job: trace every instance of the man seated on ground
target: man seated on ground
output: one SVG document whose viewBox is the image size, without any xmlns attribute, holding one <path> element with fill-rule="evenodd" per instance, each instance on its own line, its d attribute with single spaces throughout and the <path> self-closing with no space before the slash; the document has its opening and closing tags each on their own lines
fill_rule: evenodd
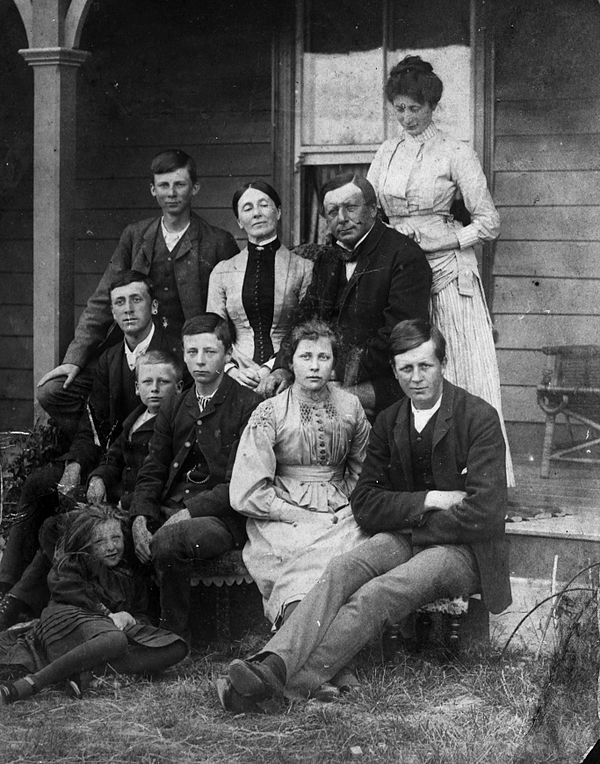
<svg viewBox="0 0 600 764">
<path fill-rule="evenodd" d="M 38 533 L 44 519 L 57 512 L 59 501 L 58 491 L 72 497 L 80 483 L 97 463 L 110 444 L 119 434 L 124 419 L 139 404 L 136 396 L 134 367 L 136 357 L 147 350 L 160 350 L 181 356 L 181 338 L 170 335 L 160 326 L 152 323 L 159 307 L 152 294 L 152 285 L 147 277 L 137 271 L 124 271 L 109 287 L 112 316 L 124 338 L 122 342 L 107 348 L 98 360 L 94 376 L 94 382 L 86 410 L 81 417 L 80 424 L 66 457 L 41 467 L 30 475 L 22 488 L 17 514 L 19 519 L 11 526 L 8 539 L 0 564 L 0 593 L 4 596 L 19 579 L 36 552 Z M 4 607 L 14 610 L 14 603 L 0 602 L 0 619 Z"/>
<path fill-rule="evenodd" d="M 388 625 L 400 622 L 424 604 L 440 598 L 481 593 L 485 605 L 493 613 L 501 612 L 511 602 L 508 566 L 508 549 L 504 534 L 506 487 L 504 442 L 497 413 L 489 404 L 444 380 L 445 340 L 439 332 L 422 320 L 400 322 L 389 336 L 393 371 L 406 397 L 379 414 L 372 431 L 364 467 L 350 501 L 358 524 L 374 535 L 355 549 L 334 559 L 318 581 L 280 630 L 254 658 L 234 661 L 230 665 L 227 679 L 218 680 L 219 697 L 225 709 L 233 711 L 258 710 L 257 702 L 280 693 L 307 697 L 336 674 L 365 645 Z"/>
<path fill-rule="evenodd" d="M 162 402 L 181 392 L 182 380 L 182 364 L 178 358 L 166 351 L 150 350 L 137 357 L 135 370 L 136 378 L 135 387 L 140 403 L 125 420 L 121 434 L 111 445 L 105 459 L 91 474 L 87 486 L 86 499 L 89 505 L 101 503 L 108 498 L 115 503 L 120 500 L 124 508 L 128 506 L 139 468 L 147 454 L 156 416 Z M 47 518 L 40 529 L 39 538 L 40 547 L 31 562 L 0 604 L 0 632 L 18 621 L 21 613 L 39 614 L 48 601 L 49 593 L 46 579 L 51 568 L 56 544 L 64 529 L 64 519 L 73 513 L 69 512 Z"/>
<path fill-rule="evenodd" d="M 195 384 L 187 393 L 169 402 L 158 415 L 148 457 L 140 470 L 130 511 L 136 556 L 144 563 L 152 562 L 157 569 L 160 589 L 161 626 L 182 636 L 189 642 L 190 576 L 193 562 L 215 557 L 245 543 L 245 519 L 232 510 L 229 500 L 229 482 L 239 439 L 252 411 L 261 399 L 256 394 L 224 374 L 224 367 L 231 359 L 231 338 L 227 322 L 215 314 L 207 313 L 186 321 L 182 331 L 185 362 Z"/>
<path fill-rule="evenodd" d="M 97 289 L 89 299 L 77 325 L 74 338 L 68 348 L 61 365 L 45 374 L 38 384 L 38 401 L 70 437 L 74 435 L 91 386 L 96 358 L 107 346 L 117 341 L 112 321 L 109 287 L 124 271 L 134 269 L 153 281 L 159 301 L 157 307 L 157 323 L 177 337 L 185 320 L 205 311 L 209 274 L 216 263 L 237 253 L 238 248 L 231 234 L 208 223 L 192 211 L 192 200 L 199 190 L 196 166 L 192 157 L 180 150 L 166 150 L 156 155 L 152 161 L 150 190 L 162 211 L 162 215 L 127 226 L 122 235 Z"/>
<path fill-rule="evenodd" d="M 401 393 L 392 375 L 387 356 L 387 342 L 392 328 L 400 321 L 413 318 L 428 318 L 432 274 L 424 253 L 414 241 L 378 220 L 376 194 L 369 181 L 352 173 L 335 176 L 323 186 L 320 192 L 321 211 L 337 244 L 323 253 L 315 263 L 311 285 L 297 312 L 294 323 L 298 325 L 316 316 L 334 325 L 341 334 L 345 352 L 339 354 L 335 370 L 338 382 L 358 396 L 368 416 L 372 419 L 378 412 L 398 399 Z M 281 391 L 291 383 L 291 373 L 284 367 L 284 350 L 280 350 L 273 372 L 261 382 L 257 392 L 270 395 Z"/>
</svg>

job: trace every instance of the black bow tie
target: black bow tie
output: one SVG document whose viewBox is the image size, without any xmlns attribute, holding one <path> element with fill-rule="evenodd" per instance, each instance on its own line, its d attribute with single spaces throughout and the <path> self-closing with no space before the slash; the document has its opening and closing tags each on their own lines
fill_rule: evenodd
<svg viewBox="0 0 600 764">
<path fill-rule="evenodd" d="M 357 260 L 359 254 L 358 249 L 353 250 L 349 250 L 342 246 L 338 243 L 336 243 L 336 251 L 339 257 L 345 262 L 352 262 Z"/>
</svg>

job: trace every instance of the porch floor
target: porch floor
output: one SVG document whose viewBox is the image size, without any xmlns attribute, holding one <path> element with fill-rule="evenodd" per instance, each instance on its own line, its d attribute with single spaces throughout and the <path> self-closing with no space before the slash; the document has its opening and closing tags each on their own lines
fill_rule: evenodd
<svg viewBox="0 0 600 764">
<path fill-rule="evenodd" d="M 509 518 L 524 517 L 521 522 L 507 521 L 506 530 L 510 543 L 510 567 L 512 577 L 548 580 L 555 576 L 558 581 L 567 581 L 591 564 L 600 561 L 600 473 L 595 465 L 579 465 L 563 463 L 552 466 L 551 477 L 544 479 L 539 476 L 539 463 L 522 461 L 515 464 L 517 487 L 509 491 Z"/>
<path fill-rule="evenodd" d="M 567 534 L 574 539 L 600 541 L 600 470 L 597 465 L 573 465 L 566 463 L 552 466 L 550 478 L 540 478 L 538 463 L 521 461 L 515 464 L 516 488 L 509 489 L 509 517 L 520 516 L 524 518 L 522 522 L 507 522 L 507 532 L 512 535 L 526 535 L 551 536 Z M 562 512 L 563 516 L 551 516 Z"/>
</svg>

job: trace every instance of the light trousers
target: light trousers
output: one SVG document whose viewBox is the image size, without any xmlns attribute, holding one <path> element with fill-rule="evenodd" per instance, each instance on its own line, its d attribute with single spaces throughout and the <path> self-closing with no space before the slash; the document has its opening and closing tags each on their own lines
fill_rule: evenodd
<svg viewBox="0 0 600 764">
<path fill-rule="evenodd" d="M 412 546 L 409 536 L 389 532 L 377 534 L 350 551 L 333 559 L 317 583 L 260 653 L 275 653 L 283 659 L 287 672 L 286 695 L 306 697 L 324 682 L 329 680 L 355 656 L 361 648 L 380 634 L 386 626 L 402 621 L 421 606 L 436 599 L 474 594 L 480 589 L 478 566 L 470 547 L 463 545 L 439 545 L 422 548 Z"/>
</svg>

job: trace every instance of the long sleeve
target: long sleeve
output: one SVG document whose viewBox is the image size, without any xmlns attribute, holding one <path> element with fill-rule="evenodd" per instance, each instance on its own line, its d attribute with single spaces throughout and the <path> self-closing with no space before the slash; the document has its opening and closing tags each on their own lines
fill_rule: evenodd
<svg viewBox="0 0 600 764">
<path fill-rule="evenodd" d="M 234 421 L 229 423 L 236 429 L 235 436 L 228 446 L 228 456 L 224 474 L 214 475 L 214 471 L 210 471 L 219 481 L 210 489 L 194 495 L 184 501 L 192 517 L 209 516 L 224 517 L 232 515 L 230 492 L 230 484 L 240 440 L 240 433 L 243 433 L 254 409 L 260 398 L 252 393 L 244 397 L 231 415 Z"/>
<path fill-rule="evenodd" d="M 122 431 L 117 439 L 112 443 L 105 458 L 89 475 L 88 482 L 93 477 L 99 477 L 103 480 L 109 496 L 114 496 L 120 483 L 125 465 L 123 454 L 126 447 L 127 435 Z"/>
<path fill-rule="evenodd" d="M 357 400 L 351 421 L 355 422 L 355 429 L 352 440 L 350 451 L 346 460 L 344 484 L 346 493 L 349 497 L 356 486 L 360 476 L 365 458 L 371 428 L 360 402 Z"/>
<path fill-rule="evenodd" d="M 55 562 L 48 576 L 48 585 L 52 600 L 57 603 L 70 605 L 83 608 L 98 613 L 105 614 L 106 603 L 101 588 L 98 583 L 93 566 L 83 555 L 75 555 L 59 563 Z"/>
<path fill-rule="evenodd" d="M 401 491 L 395 489 L 391 471 L 401 469 L 400 464 L 392 464 L 392 451 L 388 435 L 389 427 L 384 412 L 377 417 L 371 432 L 365 462 L 357 486 L 351 496 L 351 504 L 356 521 L 364 529 L 372 533 L 391 531 L 407 530 L 424 520 L 424 503 L 426 492 L 405 490 Z"/>
<path fill-rule="evenodd" d="M 222 270 L 219 264 L 211 272 L 209 280 L 206 312 L 213 312 L 225 319 L 228 319 L 227 308 L 227 295 L 224 280 L 222 276 Z"/>
<path fill-rule="evenodd" d="M 277 464 L 274 449 L 277 435 L 275 426 L 273 406 L 269 401 L 265 401 L 254 411 L 241 438 L 234 465 L 230 486 L 230 494 L 231 506 L 241 514 L 259 519 L 287 522 L 293 522 L 297 516 L 297 508 L 286 502 L 278 496 L 273 484 Z"/>
<path fill-rule="evenodd" d="M 506 508 L 506 479 L 504 442 L 497 413 L 488 405 L 486 414 L 471 418 L 469 425 L 469 445 L 464 488 L 467 495 L 463 501 L 449 509 L 428 512 L 421 527 L 413 530 L 413 541 L 417 544 L 456 544 L 480 541 L 496 537 L 503 533 Z"/>
<path fill-rule="evenodd" d="M 74 338 L 67 349 L 63 362 L 75 364 L 81 367 L 85 366 L 97 347 L 104 339 L 108 329 L 113 322 L 110 301 L 110 285 L 117 277 L 121 273 L 131 267 L 133 239 L 133 227 L 128 225 L 123 232 L 111 259 L 93 295 L 89 298 L 77 324 Z"/>
<path fill-rule="evenodd" d="M 99 358 L 94 374 L 91 393 L 68 453 L 67 459 L 80 463 L 85 473 L 96 465 L 102 454 L 102 450 L 108 443 L 111 434 L 110 427 L 116 423 L 110 422 L 110 386 L 109 381 L 110 373 L 107 353 L 103 353 Z M 94 424 L 100 444 L 96 442 L 95 436 L 90 416 L 93 416 Z"/>
<path fill-rule="evenodd" d="M 171 413 L 173 398 L 162 406 L 157 415 L 147 457 L 138 474 L 134 496 L 130 510 L 130 515 L 132 519 L 136 516 L 141 515 L 160 523 L 160 512 L 162 492 L 169 474 L 169 470 L 173 457 L 173 433 Z"/>
<path fill-rule="evenodd" d="M 490 241 L 496 239 L 499 234 L 500 226 L 500 219 L 489 190 L 485 176 L 475 152 L 467 146 L 459 144 L 452 157 L 452 169 L 453 177 L 462 195 L 466 207 L 471 215 L 471 224 L 456 231 L 461 249 L 469 247 L 483 241 Z"/>
<path fill-rule="evenodd" d="M 398 249 L 405 248 L 402 253 L 389 253 L 389 257 L 395 257 L 396 263 L 392 270 L 387 301 L 383 311 L 383 320 L 376 333 L 366 341 L 365 351 L 361 359 L 361 369 L 357 381 L 370 380 L 379 376 L 389 375 L 389 337 L 392 330 L 400 321 L 418 318 L 429 319 L 429 305 L 432 277 L 431 269 L 423 253 L 418 246 L 407 238 L 396 234 L 403 242 L 398 245 Z"/>
</svg>

